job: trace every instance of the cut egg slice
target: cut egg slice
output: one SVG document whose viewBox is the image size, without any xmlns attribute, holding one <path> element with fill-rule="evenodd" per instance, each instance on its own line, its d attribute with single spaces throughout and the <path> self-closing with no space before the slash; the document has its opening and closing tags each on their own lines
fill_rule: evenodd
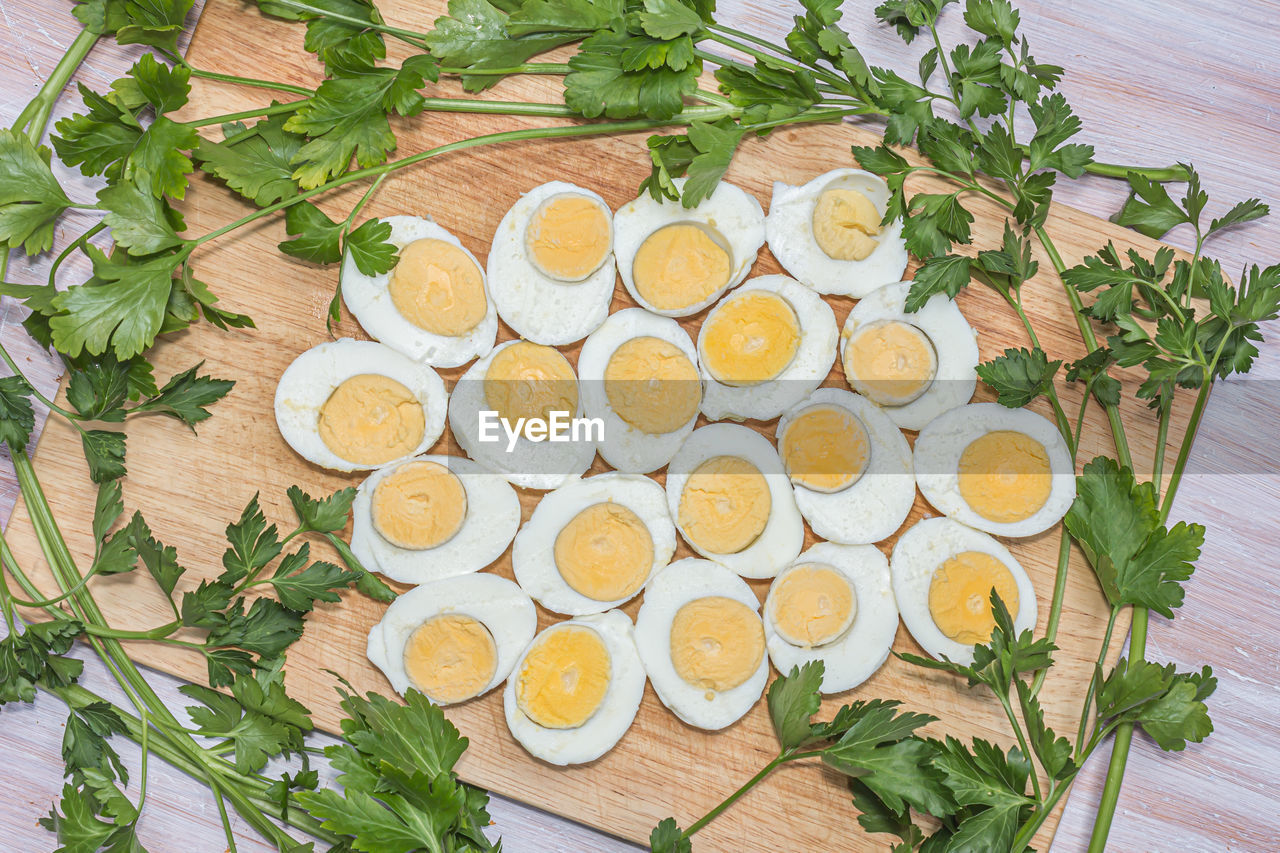
<svg viewBox="0 0 1280 853">
<path fill-rule="evenodd" d="M 820 296 L 786 276 L 776 275 L 753 278 L 723 298 L 702 322 L 698 338 L 698 354 L 705 385 L 701 411 L 711 420 L 732 419 L 768 420 L 778 416 L 817 388 L 829 373 L 834 362 L 838 330 L 833 311 Z"/>
<path fill-rule="evenodd" d="M 824 669 L 821 693 L 837 693 L 854 688 L 875 673 L 888 657 L 898 627 L 898 612 L 893 593 L 888 559 L 872 545 L 843 545 L 822 541 L 812 546 L 773 580 L 764 607 L 764 627 L 770 660 L 780 673 L 786 674 L 810 661 L 823 661 Z"/>
<path fill-rule="evenodd" d="M 615 251 L 622 282 L 635 301 L 648 310 L 669 317 L 685 317 L 699 312 L 745 278 L 765 240 L 764 215 L 758 200 L 741 189 L 723 180 L 709 197 L 691 209 L 674 200 L 656 201 L 648 193 L 624 205 L 615 215 Z M 674 183 L 682 190 L 686 179 L 677 179 Z"/>
<path fill-rule="evenodd" d="M 535 600 L 551 611 L 571 615 L 601 612 L 621 605 L 639 593 L 656 571 L 667 565 L 675 550 L 676 538 L 661 485 L 646 477 L 620 473 L 608 473 L 571 481 L 543 497 L 515 539 L 511 560 L 516 580 Z"/>
<path fill-rule="evenodd" d="M 915 445 L 916 479 L 925 498 L 940 512 L 974 528 L 1005 537 L 1027 537 L 1043 532 L 1062 518 L 1075 499 L 1074 468 L 1068 448 L 1056 426 L 1047 419 L 1027 409 L 1011 409 L 995 403 L 977 403 L 955 408 L 939 416 L 921 431 Z"/>
<path fill-rule="evenodd" d="M 418 586 L 395 599 L 369 634 L 367 657 L 385 674 L 395 691 L 403 696 L 411 689 L 417 689 L 438 705 L 456 704 L 486 693 L 501 684 L 536 631 L 536 608 L 527 595 L 513 582 L 493 574 L 476 574 L 449 578 Z"/>
<path fill-rule="evenodd" d="M 975 333 L 954 302 L 942 294 L 933 295 L 919 311 L 907 314 L 904 306 L 912 283 L 908 281 L 883 286 L 859 301 L 850 312 L 841 335 L 841 360 L 846 379 L 852 389 L 880 406 L 902 429 L 918 430 L 942 412 L 967 403 L 975 391 L 979 356 Z"/>
<path fill-rule="evenodd" d="M 450 399 L 448 418 L 451 431 L 461 450 L 482 465 L 500 473 L 517 486 L 534 489 L 552 489 L 585 472 L 593 462 L 599 431 L 579 421 L 584 413 L 578 380 L 564 355 L 553 348 L 521 340 L 505 342 L 470 367 L 456 385 Z M 541 422 L 546 429 L 535 430 L 529 425 Z"/>
<path fill-rule="evenodd" d="M 469 459 L 460 456 L 428 455 L 389 465 L 371 474 L 359 487 L 353 506 L 352 550 L 367 568 L 375 569 L 397 582 L 417 584 L 478 571 L 498 560 L 516 533 L 522 517 L 518 496 L 507 480 Z"/>
<path fill-rule="evenodd" d="M 727 727 L 745 715 L 760 698 L 768 675 L 764 628 L 759 615 L 759 601 L 748 584 L 724 566 L 708 560 L 689 558 L 672 563 L 651 581 L 636 619 L 636 644 L 650 680 L 660 700 L 685 723 L 713 731 Z"/>
<path fill-rule="evenodd" d="M 696 429 L 669 464 L 666 480 L 668 508 L 682 537 L 698 554 L 718 562 L 746 578 L 770 578 L 799 554 L 804 542 L 804 526 L 790 483 L 776 451 L 768 439 L 751 428 L 733 424 L 713 424 Z"/>
<path fill-rule="evenodd" d="M 369 470 L 422 452 L 433 445 L 443 430 L 448 397 L 442 380 L 431 368 L 379 343 L 343 339 L 318 345 L 300 354 L 281 375 L 274 398 L 274 411 L 281 436 L 297 453 L 316 465 L 339 471 Z"/>
<path fill-rule="evenodd" d="M 578 341 L 599 327 L 608 315 L 616 281 L 613 257 L 613 215 L 600 195 L 570 183 L 555 181 L 532 188 L 512 206 L 498 225 L 488 257 L 488 279 L 498 315 L 522 338 L 544 345 L 559 346 Z"/>
<path fill-rule="evenodd" d="M 687 332 L 675 320 L 655 315 L 638 307 L 613 313 L 584 343 L 577 363 L 587 415 L 604 419 L 603 439 L 598 447 L 601 456 L 614 469 L 632 473 L 648 473 L 667 465 L 694 427 L 703 395 L 696 350 Z"/>
<path fill-rule="evenodd" d="M 1005 546 L 986 534 L 948 518 L 932 518 L 918 521 L 897 540 L 890 559 L 894 593 L 904 623 L 918 644 L 933 658 L 945 658 L 967 665 L 973 661 L 973 645 L 989 642 L 995 623 L 989 596 L 994 588 L 1009 611 L 1017 633 L 1036 627 L 1037 605 L 1034 588 L 1026 572 Z"/>
<path fill-rule="evenodd" d="M 645 673 L 635 645 L 632 623 L 625 614 L 617 610 L 573 618 L 546 628 L 528 645 L 514 667 L 503 693 L 505 719 L 512 735 L 532 756 L 555 765 L 583 764 L 597 759 L 613 748 L 631 726 L 644 695 Z"/>
<path fill-rule="evenodd" d="M 797 507 L 816 535 L 833 542 L 852 544 L 877 543 L 895 533 L 907 518 L 914 503 L 916 491 L 911 446 L 893 421 L 873 403 L 844 389 L 820 388 L 781 417 L 776 431 L 779 454 L 792 483 Z"/>
<path fill-rule="evenodd" d="M 368 335 L 415 360 L 439 367 L 456 367 L 492 349 L 497 332 L 497 313 L 489 294 L 482 266 L 455 236 L 429 218 L 403 215 L 381 220 L 392 227 L 390 241 L 400 253 L 395 266 L 388 272 L 370 276 L 362 273 L 349 254 L 343 264 L 341 293 L 344 303 Z"/>
<path fill-rule="evenodd" d="M 800 187 L 775 181 L 766 226 L 769 248 L 791 276 L 820 293 L 862 298 L 878 288 L 900 280 L 909 262 L 900 218 L 882 225 L 890 194 L 884 179 L 859 169 L 836 169 L 818 176 Z"/>
</svg>

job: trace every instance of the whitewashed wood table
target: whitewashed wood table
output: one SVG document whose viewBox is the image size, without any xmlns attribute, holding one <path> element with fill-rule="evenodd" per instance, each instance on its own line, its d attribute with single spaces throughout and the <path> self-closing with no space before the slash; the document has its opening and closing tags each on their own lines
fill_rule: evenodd
<svg viewBox="0 0 1280 853">
<path fill-rule="evenodd" d="M 1280 844 L 1280 796 L 1272 780 L 1280 753 L 1280 613 L 1280 427 L 1280 329 L 1273 323 L 1251 378 L 1229 384 L 1215 394 L 1173 515 L 1207 524 L 1207 545 L 1176 624 L 1153 618 L 1148 655 L 1187 666 L 1211 663 L 1221 683 L 1210 704 L 1216 730 L 1210 740 L 1172 757 L 1137 737 L 1111 837 L 1113 850 L 1273 850 Z M 1252 195 L 1280 205 L 1280 26 L 1280 4 L 1271 0 L 1225 0 L 1218 2 L 1113 3 L 1108 0 L 1024 0 L 1018 3 L 1036 58 L 1068 68 L 1062 87 L 1082 118 L 1099 160 L 1156 166 L 1179 160 L 1194 162 L 1219 205 Z M 8 706 L 0 714 L 0 838 L 6 851 L 53 850 L 56 842 L 34 822 L 56 798 L 62 784 L 59 751 L 65 714 L 58 702 L 42 695 L 33 706 Z M 9 125 L 78 31 L 69 4 L 44 0 L 0 0 L 0 125 Z M 216 810 L 202 787 L 160 762 L 153 762 L 142 840 L 154 851 L 214 851 L 226 848 Z M 512 851 L 618 851 L 638 849 L 600 833 L 507 800 L 494 798 L 492 832 Z M 870 15 L 874 2 L 845 3 L 846 27 L 873 64 L 909 66 L 924 47 L 906 48 Z M 1221 238 L 1212 249 L 1233 274 L 1243 263 L 1280 261 L 1280 214 Z M 1053 849 L 1072 852 L 1085 847 L 1105 768 L 1105 756 L 1088 767 L 1075 786 Z M 791 2 L 721 0 L 724 21 L 761 35 L 780 34 L 790 27 Z M 23 353 L 30 374 L 50 393 L 58 380 L 52 360 L 24 339 L 20 308 L 7 299 L 0 306 L 0 332 L 7 347 Z M 1125 194 L 1115 182 L 1088 178 L 1058 191 L 1061 201 L 1103 216 L 1116 209 Z M 131 65 L 136 51 L 102 43 L 84 64 L 79 79 L 101 89 Z M 88 687 L 122 702 L 105 670 L 90 659 L 83 679 Z M 0 458 L 0 520 L 7 520 L 16 490 L 11 467 Z M 42 266 L 14 257 L 12 280 L 43 280 Z M 175 706 L 186 704 L 174 679 L 156 673 L 152 680 Z M 266 849 L 247 828 L 237 824 L 240 850 Z M 71 89 L 54 116 L 66 115 L 79 104 Z M 959 13 L 951 9 L 947 25 L 959 35 Z M 1185 246 L 1189 235 L 1175 231 L 1168 240 Z M 83 270 L 66 269 L 61 281 L 72 282 Z"/>
</svg>

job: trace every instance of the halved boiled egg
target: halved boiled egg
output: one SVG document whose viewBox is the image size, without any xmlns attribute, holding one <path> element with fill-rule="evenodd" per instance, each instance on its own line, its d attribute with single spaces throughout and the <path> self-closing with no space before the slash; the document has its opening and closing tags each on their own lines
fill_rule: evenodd
<svg viewBox="0 0 1280 853">
<path fill-rule="evenodd" d="M 777 452 L 767 438 L 749 427 L 732 424 L 711 424 L 695 430 L 669 464 L 666 480 L 668 507 L 683 538 L 698 554 L 716 561 L 747 578 L 769 578 L 795 558 L 803 547 L 804 527 L 790 483 Z"/>
<path fill-rule="evenodd" d="M 764 627 L 769 657 L 778 671 L 784 674 L 808 662 L 818 660 L 824 662 L 823 693 L 836 693 L 854 688 L 875 673 L 887 659 L 897 631 L 898 612 L 893 593 L 888 559 L 872 545 L 842 545 L 823 541 L 812 546 L 773 580 L 764 607 Z"/>
<path fill-rule="evenodd" d="M 779 454 L 792 483 L 797 507 L 816 535 L 831 541 L 847 544 L 864 544 L 881 541 L 894 533 L 908 517 L 916 494 L 911 448 L 900 430 L 884 412 L 866 399 L 843 389 L 821 387 L 781 417 L 776 431 Z"/>
<path fill-rule="evenodd" d="M 660 700 L 684 722 L 709 731 L 725 728 L 745 715 L 760 698 L 768 675 L 764 626 L 759 615 L 759 600 L 748 584 L 724 566 L 708 560 L 689 558 L 672 563 L 651 581 L 636 619 L 636 644 L 650 680 Z"/>
<path fill-rule="evenodd" d="M 740 188 L 722 181 L 710 196 L 692 208 L 684 208 L 679 201 L 658 201 L 645 194 L 621 207 L 615 215 L 615 251 L 619 272 L 625 287 L 638 304 L 665 317 L 684 317 L 701 311 L 745 278 L 765 240 L 764 215 L 759 202 Z M 675 184 L 683 190 L 685 179 L 676 179 Z"/>
<path fill-rule="evenodd" d="M 359 486 L 353 506 L 353 530 L 350 547 L 366 566 L 402 583 L 419 584 L 447 577 L 479 571 L 498 559 L 516 534 L 522 514 L 516 492 L 504 478 L 469 459 L 457 456 L 425 455 L 389 465 L 374 472 Z"/>
<path fill-rule="evenodd" d="M 668 463 L 694 427 L 703 395 L 696 350 L 687 332 L 675 321 L 637 307 L 613 313 L 584 343 L 578 359 L 578 368 L 587 415 L 604 419 L 604 436 L 597 449 L 606 462 L 617 470 L 635 473 L 649 473 Z"/>
<path fill-rule="evenodd" d="M 723 298 L 704 319 L 698 337 L 699 362 L 706 382 L 701 411 L 710 419 L 772 419 L 794 405 L 820 385 L 834 363 L 838 329 L 832 309 L 815 293 L 787 276 L 775 275 L 753 278 Z"/>
<path fill-rule="evenodd" d="M 967 525 L 1003 537 L 1023 537 L 1038 534 L 1062 519 L 1075 499 L 1075 480 L 1071 454 L 1054 423 L 1027 409 L 1011 409 L 995 403 L 977 403 L 953 409 L 939 416 L 921 431 L 915 445 L 916 479 L 924 496 L 937 510 Z"/>
<path fill-rule="evenodd" d="M 540 344 L 559 346 L 583 339 L 607 318 L 616 280 L 613 258 L 613 215 L 600 195 L 570 183 L 555 181 L 531 189 L 512 206 L 498 225 L 487 260 L 491 294 L 499 316 L 521 337 Z"/>
<path fill-rule="evenodd" d="M 995 625 L 989 594 L 994 588 L 1011 615 L 1016 632 L 1034 628 L 1037 618 L 1037 600 L 1029 576 L 1004 545 L 986 534 L 948 518 L 932 518 L 918 521 L 897 540 L 890 559 L 894 593 L 901 616 L 912 636 L 929 655 L 968 664 L 973 660 L 973 645 L 988 643 Z"/>
<path fill-rule="evenodd" d="M 514 582 L 492 574 L 476 574 L 442 579 L 413 588 L 392 602 L 381 619 L 369 632 L 367 657 L 384 673 L 397 693 L 403 695 L 414 687 L 438 705 L 456 704 L 486 693 L 507 678 L 522 651 L 536 632 L 536 608 L 529 598 Z"/>
<path fill-rule="evenodd" d="M 379 343 L 343 339 L 318 345 L 300 354 L 280 376 L 274 400 L 274 411 L 281 436 L 299 454 L 314 464 L 340 471 L 368 470 L 427 450 L 443 431 L 447 401 L 445 386 L 433 369 Z"/>
<path fill-rule="evenodd" d="M 343 302 L 370 336 L 416 360 L 438 367 L 456 367 L 492 349 L 497 332 L 497 313 L 489 295 L 482 266 L 455 236 L 429 218 L 403 215 L 384 219 L 392 228 L 390 241 L 400 252 L 395 266 L 389 272 L 370 276 L 361 272 L 352 257 L 345 258 L 342 274 Z"/>
<path fill-rule="evenodd" d="M 550 626 L 537 635 L 520 656 L 504 690 L 504 713 L 511 735 L 533 756 L 554 765 L 580 764 L 595 760 L 613 748 L 632 724 L 644 694 L 645 672 L 636 649 L 631 620 L 623 612 L 615 611 L 582 616 Z"/>
<path fill-rule="evenodd" d="M 973 394 L 977 379 L 976 368 L 979 358 L 976 335 L 954 302 L 942 294 L 933 295 L 918 312 L 906 313 L 905 304 L 912 282 L 907 281 L 884 286 L 859 301 L 848 315 L 841 336 L 842 369 L 851 388 L 879 405 L 901 428 L 918 430 L 943 411 L 968 403 Z"/>
<path fill-rule="evenodd" d="M 514 540 L 512 564 L 516 580 L 526 592 L 550 611 L 572 615 L 601 612 L 622 604 L 640 592 L 655 572 L 668 564 L 677 544 L 662 486 L 645 476 L 608 472 L 583 479 L 575 479 L 544 496 Z"/>
<path fill-rule="evenodd" d="M 450 399 L 448 418 L 451 432 L 463 451 L 486 467 L 500 473 L 517 486 L 535 489 L 552 489 L 585 472 L 593 460 L 598 433 L 580 422 L 575 428 L 573 421 L 583 415 L 579 384 L 571 365 L 557 349 L 522 340 L 505 342 L 470 367 L 456 385 Z M 549 429 L 531 430 L 539 422 Z"/>
<path fill-rule="evenodd" d="M 820 293 L 861 298 L 884 285 L 899 281 L 907 266 L 908 255 L 902 235 L 903 221 L 897 218 L 886 225 L 882 224 L 890 194 L 884 179 L 869 172 L 848 168 L 829 171 L 798 187 L 775 181 L 766 227 L 769 247 L 782 266 L 796 279 Z"/>
</svg>

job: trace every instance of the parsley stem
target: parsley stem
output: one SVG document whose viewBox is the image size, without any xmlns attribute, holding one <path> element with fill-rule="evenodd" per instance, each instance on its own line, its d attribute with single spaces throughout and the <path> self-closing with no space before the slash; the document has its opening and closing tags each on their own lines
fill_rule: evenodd
<svg viewBox="0 0 1280 853">
<path fill-rule="evenodd" d="M 753 34 L 715 23 L 706 24 L 706 33 L 709 40 L 746 53 L 756 59 L 784 66 L 793 71 L 809 73 L 815 77 L 826 81 L 841 92 L 853 95 L 857 92 L 848 82 L 833 72 L 816 65 L 804 65 L 791 61 L 792 54 L 790 50 Z M 755 48 L 760 48 L 776 55 L 772 56 L 765 55 Z"/>
<path fill-rule="evenodd" d="M 1154 168 L 1096 162 L 1092 162 L 1085 166 L 1085 171 L 1091 174 L 1108 177 L 1125 179 L 1131 173 L 1137 173 L 1154 182 L 1185 182 L 1189 177 L 1187 170 L 1182 165 Z"/>
<path fill-rule="evenodd" d="M 1098 686 L 1098 679 L 1101 668 L 1105 661 L 1117 619 L 1122 607 L 1112 607 L 1104 637 L 1096 661 L 1096 666 L 1091 676 L 1082 707 L 1081 716 L 1078 726 L 1076 742 L 1076 755 L 1079 756 L 1082 750 L 1089 719 L 1093 698 Z"/>
<path fill-rule="evenodd" d="M 220 124 L 258 117 L 263 117 L 286 113 L 295 111 L 304 104 L 308 103 L 308 99 L 304 98 L 299 100 L 281 103 L 274 103 L 269 106 L 189 121 L 182 123 L 186 126 L 198 128 L 216 124 Z"/>
<path fill-rule="evenodd" d="M 425 41 L 426 34 L 358 18 L 340 13 L 331 9 L 295 0 L 273 0 L 273 5 L 292 9 L 300 14 L 298 19 L 323 18 L 347 24 L 358 29 L 370 30 L 392 35 L 416 46 L 427 49 Z"/>
<path fill-rule="evenodd" d="M 33 384 L 26 380 L 21 370 L 2 343 L 0 343 L 0 356 L 15 376 L 21 376 L 34 397 L 49 409 L 62 415 L 83 434 L 84 430 L 75 422 L 81 419 L 79 415 L 61 407 L 52 400 L 41 393 Z"/>
<path fill-rule="evenodd" d="M 763 767 L 735 791 L 701 818 L 689 826 L 683 833 L 682 838 L 689 838 L 706 826 L 782 764 L 790 759 L 794 753 L 794 748 L 785 750 Z"/>
<path fill-rule="evenodd" d="M 441 67 L 437 70 L 440 74 L 458 76 L 506 76 L 523 74 L 534 75 L 567 75 L 571 70 L 570 66 L 566 63 L 533 62 L 498 68 L 484 67 L 470 68 L 448 67 Z"/>
<path fill-rule="evenodd" d="M 158 48 L 159 52 L 168 60 L 187 69 L 193 77 L 210 80 L 277 91 L 287 92 L 307 97 L 314 96 L 315 90 L 287 83 L 220 73 L 194 67 L 182 56 L 166 49 Z"/>
<path fill-rule="evenodd" d="M 37 95 L 18 115 L 13 126 L 14 131 L 24 131 L 33 143 L 38 143 L 43 136 L 48 124 L 55 102 L 101 36 L 85 29 L 80 32 L 42 85 Z"/>
</svg>

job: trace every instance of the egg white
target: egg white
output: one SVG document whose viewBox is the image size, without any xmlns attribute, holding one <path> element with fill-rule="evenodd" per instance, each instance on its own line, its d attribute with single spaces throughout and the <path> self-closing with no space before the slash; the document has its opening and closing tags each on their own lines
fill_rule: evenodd
<svg viewBox="0 0 1280 853">
<path fill-rule="evenodd" d="M 649 578 L 669 563 L 676 546 L 675 528 L 670 518 L 662 486 L 647 477 L 621 473 L 606 473 L 582 479 L 574 479 L 543 497 L 515 538 L 512 553 L 512 565 L 516 580 L 533 598 L 549 610 L 569 615 L 579 615 L 602 612 L 619 606 L 638 594 L 612 601 L 597 601 L 577 592 L 565 582 L 556 565 L 554 551 L 556 539 L 563 528 L 582 511 L 595 504 L 612 502 L 630 509 L 646 525 L 653 543 L 653 563 L 648 574 Z"/>
<path fill-rule="evenodd" d="M 564 282 L 545 275 L 529 259 L 526 250 L 526 231 L 533 215 L 545 200 L 558 194 L 575 194 L 596 200 L 609 217 L 612 229 L 612 214 L 606 202 L 596 193 L 567 182 L 553 181 L 534 188 L 522 195 L 503 217 L 494 235 L 488 258 L 488 279 L 493 301 L 502 320 L 523 338 L 545 345 L 558 346 L 578 341 L 596 329 L 608 315 L 616 277 L 612 251 L 607 254 L 602 264 L 582 281 Z"/>
<path fill-rule="evenodd" d="M 549 440 L 533 441 L 521 435 L 509 454 L 507 450 L 507 435 L 500 425 L 496 430 L 498 441 L 482 442 L 479 437 L 479 412 L 488 409 L 484 389 L 484 377 L 495 355 L 519 341 L 512 340 L 498 345 L 488 354 L 474 363 L 458 381 L 449 400 L 448 419 L 451 432 L 461 449 L 469 456 L 486 467 L 501 474 L 516 486 L 540 490 L 553 489 L 582 474 L 590 467 L 595 455 L 595 442 L 586 440 L 555 442 Z M 572 417 L 584 416 L 580 382 L 578 406 Z"/>
<path fill-rule="evenodd" d="M 912 313 L 905 312 L 905 300 L 913 282 L 905 281 L 884 286 L 866 296 L 855 305 L 846 320 L 840 339 L 842 364 L 846 346 L 860 327 L 879 321 L 892 320 L 913 324 L 931 340 L 937 359 L 934 382 L 918 397 L 905 405 L 881 407 L 902 429 L 919 430 L 941 413 L 966 403 L 971 399 L 976 386 L 979 355 L 975 332 L 954 302 L 941 293 L 933 295 L 919 311 Z"/>
<path fill-rule="evenodd" d="M 348 379 L 363 374 L 383 375 L 404 385 L 422 405 L 424 416 L 424 432 L 421 442 L 406 456 L 420 454 L 433 445 L 443 431 L 447 404 L 447 394 L 442 380 L 432 369 L 380 343 L 343 338 L 336 341 L 322 343 L 300 354 L 286 369 L 279 379 L 274 399 L 274 412 L 281 435 L 294 451 L 314 464 L 338 471 L 369 470 L 377 466 L 358 464 L 342 458 L 329 449 L 319 434 L 318 421 L 320 410 L 338 386 Z"/>
<path fill-rule="evenodd" d="M 390 272 L 370 276 L 361 272 L 350 254 L 343 263 L 341 292 L 344 304 L 370 336 L 415 360 L 437 367 L 455 367 L 488 352 L 494 345 L 497 329 L 497 316 L 493 296 L 484 277 L 484 267 L 458 238 L 428 217 L 400 215 L 382 219 L 392 227 L 390 242 L 399 250 L 420 239 L 437 239 L 457 246 L 475 263 L 485 285 L 487 306 L 485 315 L 479 324 L 461 336 L 448 336 L 432 333 L 412 323 L 397 311 L 389 292 Z"/>
<path fill-rule="evenodd" d="M 764 607 L 764 625 L 769 656 L 775 668 L 784 675 L 810 661 L 821 660 L 824 664 L 824 676 L 820 690 L 824 693 L 837 693 L 854 688 L 875 673 L 888 658 L 898 627 L 898 611 L 893 592 L 888 559 L 872 545 L 844 545 L 822 541 L 809 548 L 775 579 Z M 817 647 L 796 646 L 784 639 L 776 630 L 773 590 L 788 571 L 798 566 L 815 564 L 829 566 L 845 576 L 853 587 L 856 609 L 854 620 L 846 632 L 829 642 Z"/>
<path fill-rule="evenodd" d="M 696 371 L 698 363 L 697 352 L 687 332 L 674 320 L 653 314 L 643 308 L 628 308 L 613 314 L 584 341 L 578 360 L 580 384 L 587 415 L 604 419 L 604 439 L 598 446 L 601 457 L 616 470 L 634 473 L 650 473 L 668 463 L 694 428 L 697 412 L 681 427 L 669 433 L 649 434 L 627 423 L 611 408 L 605 386 L 604 375 L 609 362 L 616 350 L 631 339 L 643 337 L 659 338 L 679 348 L 689 359 Z"/>
<path fill-rule="evenodd" d="M 520 524 L 521 510 L 517 493 L 503 477 L 464 457 L 441 455 L 423 455 L 389 465 L 375 471 L 359 487 L 352 507 L 353 515 L 352 550 L 365 566 L 401 583 L 418 584 L 481 570 L 499 558 L 515 535 Z M 414 461 L 432 462 L 446 467 L 458 478 L 466 494 L 466 514 L 460 527 L 451 538 L 435 547 L 426 549 L 406 549 L 389 542 L 379 533 L 372 520 L 372 496 L 379 483 L 405 464 Z"/>
<path fill-rule="evenodd" d="M 704 426 L 694 431 L 669 465 L 666 480 L 668 510 L 679 530 L 679 506 L 682 493 L 691 473 L 706 460 L 720 456 L 738 456 L 750 462 L 765 476 L 771 499 L 770 516 L 759 536 L 743 550 L 733 554 L 720 554 L 704 551 L 681 530 L 681 535 L 694 551 L 727 567 L 738 574 L 750 578 L 771 578 L 800 553 L 804 540 L 804 526 L 790 483 L 776 450 L 768 439 L 754 430 L 742 425 L 717 423 Z"/>
<path fill-rule="evenodd" d="M 901 218 L 893 220 L 875 238 L 879 245 L 863 260 L 841 260 L 830 257 L 819 246 L 813 234 L 812 219 L 814 208 L 821 193 L 832 185 L 859 191 L 872 201 L 880 215 L 884 216 L 889 198 L 889 191 L 884 179 L 864 170 L 846 168 L 829 171 L 798 187 L 775 181 L 766 226 L 768 246 L 782 266 L 796 279 L 820 293 L 861 298 L 883 285 L 900 280 L 909 260 L 902 233 L 903 223 Z"/>
<path fill-rule="evenodd" d="M 628 292 L 639 305 L 655 313 L 673 317 L 691 316 L 707 307 L 745 278 L 765 240 L 764 213 L 759 201 L 738 187 L 722 181 L 709 197 L 693 208 L 684 208 L 680 201 L 657 201 L 646 193 L 622 206 L 614 215 L 615 237 L 614 249 L 619 273 Z M 730 250 L 731 273 L 725 285 L 698 303 L 672 310 L 659 310 L 640 296 L 634 284 L 633 265 L 637 251 L 648 237 L 662 227 L 681 222 L 700 223 L 718 232 L 725 240 Z M 673 181 L 683 191 L 686 178 Z"/>
<path fill-rule="evenodd" d="M 1018 589 L 1019 611 L 1013 621 L 1016 631 L 1030 630 L 1036 626 L 1038 608 L 1034 588 L 1027 573 L 1005 546 L 987 534 L 948 518 L 932 518 L 920 520 L 899 538 L 892 552 L 890 563 L 894 594 L 903 621 L 918 644 L 934 659 L 946 658 L 967 665 L 973 661 L 973 647 L 961 644 L 944 635 L 934 621 L 928 606 L 929 591 L 934 573 L 945 561 L 962 552 L 973 551 L 988 554 L 1001 562 L 1009 569 Z"/>
<path fill-rule="evenodd" d="M 950 410 L 934 420 L 921 431 L 915 445 L 916 479 L 924 496 L 935 509 L 967 525 L 992 534 L 1007 537 L 1028 537 L 1044 531 L 1060 520 L 1070 508 L 1075 498 L 1075 477 L 1071 455 L 1059 431 L 1051 421 L 1027 409 L 1011 409 L 996 403 L 976 403 Z M 1043 444 L 1049 457 L 1051 482 L 1050 493 L 1043 506 L 1028 518 L 1014 522 L 995 522 L 980 515 L 969 506 L 960 492 L 958 467 L 961 456 L 970 443 L 988 432 L 1004 430 L 1020 432 Z"/>
<path fill-rule="evenodd" d="M 725 691 L 712 691 L 687 683 L 677 672 L 671 658 L 670 636 L 672 623 L 679 609 L 686 604 L 705 597 L 724 597 L 738 601 L 755 611 L 759 611 L 759 600 L 745 581 L 723 566 L 709 560 L 686 558 L 673 563 L 651 580 L 636 620 L 635 637 L 641 660 L 658 697 L 675 715 L 688 724 L 707 730 L 723 729 L 744 716 L 761 697 L 768 675 L 768 654 L 762 655 L 759 666 L 744 683 Z"/>
<path fill-rule="evenodd" d="M 610 679 L 602 704 L 587 721 L 577 728 L 559 729 L 542 727 L 522 712 L 516 698 L 516 678 L 509 679 L 504 690 L 504 713 L 511 734 L 531 755 L 548 763 L 560 766 L 593 762 L 613 748 L 629 728 L 643 699 L 646 675 L 636 648 L 631 620 L 624 613 L 616 611 L 580 616 L 548 627 L 538 637 L 567 626 L 585 627 L 595 631 L 604 642 L 610 657 Z M 513 669 L 518 674 L 533 643 L 529 642 Z"/>
<path fill-rule="evenodd" d="M 704 385 L 702 411 L 710 420 L 733 419 L 771 420 L 797 403 L 819 386 L 829 373 L 835 360 L 838 329 L 833 311 L 820 296 L 787 276 L 769 275 L 751 279 L 723 299 L 703 322 L 698 339 L 698 348 Z M 778 295 L 792 307 L 800 326 L 800 340 L 795 356 L 777 377 L 755 385 L 735 386 L 721 383 L 710 373 L 702 356 L 707 323 L 720 307 L 750 291 L 762 291 Z"/>
<path fill-rule="evenodd" d="M 483 573 L 448 578 L 421 585 L 399 596 L 388 606 L 381 621 L 372 627 L 368 639 L 367 656 L 385 675 L 397 693 L 403 696 L 414 686 L 407 675 L 404 664 L 405 647 L 411 634 L 428 619 L 444 614 L 461 614 L 476 619 L 486 627 L 494 639 L 497 660 L 494 674 L 479 695 L 486 693 L 502 683 L 535 633 L 537 621 L 536 609 L 531 599 L 513 582 L 496 575 Z"/>
<path fill-rule="evenodd" d="M 780 440 L 792 420 L 810 407 L 817 405 L 835 405 L 851 413 L 865 428 L 869 442 L 868 466 L 859 479 L 843 490 L 828 493 L 810 489 L 798 482 L 793 482 L 795 500 L 801 514 L 815 534 L 829 541 L 852 545 L 878 542 L 892 535 L 906 520 L 914 503 L 916 491 L 911 447 L 902 433 L 890 418 L 872 402 L 854 393 L 839 388 L 820 388 L 781 417 L 776 433 Z"/>
</svg>

